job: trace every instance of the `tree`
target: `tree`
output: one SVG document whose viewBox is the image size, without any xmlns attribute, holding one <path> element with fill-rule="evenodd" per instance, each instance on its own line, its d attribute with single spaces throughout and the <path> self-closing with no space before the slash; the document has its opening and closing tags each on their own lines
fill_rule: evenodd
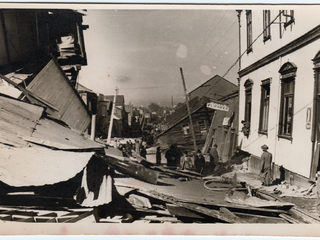
<svg viewBox="0 0 320 240">
<path fill-rule="evenodd" d="M 161 106 L 160 106 L 157 104 L 152 102 L 148 107 L 148 109 L 152 112 L 156 112 L 157 113 L 162 109 Z"/>
</svg>

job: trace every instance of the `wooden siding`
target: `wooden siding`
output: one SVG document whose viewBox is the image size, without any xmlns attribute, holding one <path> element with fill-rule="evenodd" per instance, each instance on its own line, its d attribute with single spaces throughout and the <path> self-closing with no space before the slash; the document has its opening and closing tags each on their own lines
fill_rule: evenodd
<svg viewBox="0 0 320 240">
<path fill-rule="evenodd" d="M 231 158 L 232 154 L 235 149 L 237 141 L 237 136 L 238 108 L 237 109 L 238 102 L 238 97 L 237 95 L 223 102 L 230 104 L 229 105 L 229 112 L 220 111 L 216 111 L 215 117 L 213 125 L 214 132 L 212 140 L 210 146 L 215 143 L 218 144 L 218 152 L 220 157 L 222 161 L 226 161 Z M 185 124 L 189 124 L 189 118 L 186 118 L 158 137 L 159 140 L 163 146 L 167 145 L 168 148 L 172 144 L 177 144 L 180 148 L 185 149 L 193 149 L 193 142 L 191 132 L 188 134 L 184 134 L 182 127 Z M 213 116 L 214 110 L 208 108 L 207 109 L 205 105 L 192 115 L 194 129 L 196 140 L 196 144 L 198 149 L 202 149 L 204 145 L 207 136 L 200 132 L 198 121 L 205 120 L 208 132 Z M 233 120 L 231 126 L 223 125 L 224 118 L 229 118 L 233 115 Z"/>
<path fill-rule="evenodd" d="M 165 133 L 159 137 L 159 140 L 168 144 L 169 145 L 177 143 L 179 147 L 189 149 L 193 149 L 193 142 L 191 132 L 188 134 L 184 134 L 183 132 L 182 125 L 187 124 L 189 124 L 189 118 L 186 118 L 178 124 L 173 127 Z M 200 149 L 202 148 L 204 144 L 206 139 L 206 135 L 203 135 L 200 131 L 199 125 L 198 122 L 202 120 L 206 121 L 207 131 L 208 131 L 214 111 L 215 110 L 209 109 L 208 110 L 205 106 L 193 114 L 192 115 L 193 124 L 196 140 L 197 148 Z"/>
<path fill-rule="evenodd" d="M 58 64 L 52 59 L 40 72 L 31 82 L 28 86 L 27 89 L 48 102 L 54 106 L 58 111 L 52 110 L 54 109 L 47 108 L 46 111 L 51 116 L 55 118 L 63 121 L 67 124 L 72 128 L 79 130 L 83 132 L 87 129 L 89 125 L 91 120 L 91 116 L 85 104 L 77 92 L 71 84 L 68 79 L 63 72 Z"/>
<path fill-rule="evenodd" d="M 0 96 L 0 143 L 8 145 L 12 145 L 20 147 L 28 144 L 22 140 L 21 136 L 30 136 L 35 129 L 38 122 L 42 115 L 44 109 L 41 107 L 29 104 L 21 101 L 6 97 Z"/>
</svg>

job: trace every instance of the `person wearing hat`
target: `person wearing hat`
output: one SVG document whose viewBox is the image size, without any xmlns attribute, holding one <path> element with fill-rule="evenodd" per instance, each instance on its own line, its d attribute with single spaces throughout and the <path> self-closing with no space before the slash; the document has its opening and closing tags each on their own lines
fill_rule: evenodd
<svg viewBox="0 0 320 240">
<path fill-rule="evenodd" d="M 271 185 L 272 179 L 271 173 L 272 155 L 271 153 L 266 150 L 268 150 L 268 146 L 264 144 L 264 145 L 260 146 L 263 151 L 262 155 L 261 156 L 262 161 L 261 174 L 261 178 L 262 184 L 263 186 L 267 186 Z"/>
</svg>

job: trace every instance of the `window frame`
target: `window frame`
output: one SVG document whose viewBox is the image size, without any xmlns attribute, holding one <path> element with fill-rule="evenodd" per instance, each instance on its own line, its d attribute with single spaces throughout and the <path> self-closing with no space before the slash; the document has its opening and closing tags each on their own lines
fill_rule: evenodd
<svg viewBox="0 0 320 240">
<path fill-rule="evenodd" d="M 250 10 L 246 10 L 246 21 L 247 37 L 247 54 L 248 54 L 253 51 L 252 45 L 253 41 L 252 34 L 252 11 Z"/>
<path fill-rule="evenodd" d="M 245 82 L 245 113 L 244 117 L 245 116 L 244 120 L 247 122 L 251 123 L 251 119 L 252 101 L 252 93 L 253 81 L 249 79 Z M 248 106 L 249 104 L 247 103 L 250 103 L 250 107 Z"/>
<path fill-rule="evenodd" d="M 190 135 L 191 134 L 190 127 L 189 123 L 183 123 L 182 122 L 181 127 L 183 134 L 183 135 L 187 136 L 185 135 Z M 188 131 L 185 131 L 186 130 Z"/>
<path fill-rule="evenodd" d="M 268 133 L 269 114 L 270 108 L 270 103 L 271 83 L 271 78 L 268 78 L 268 79 L 261 81 L 261 94 L 260 107 L 260 111 L 259 128 L 258 133 L 261 134 L 267 135 Z"/>
<path fill-rule="evenodd" d="M 280 79 L 281 81 L 281 98 L 280 105 L 279 122 L 278 137 L 287 139 L 292 140 L 293 131 L 294 113 L 294 109 L 295 87 L 295 82 L 297 67 L 292 63 L 288 62 L 283 65 L 279 71 L 281 75 Z M 285 92 L 285 88 L 290 90 L 287 92 Z M 291 110 L 289 104 L 289 103 L 291 100 Z M 291 83 L 292 85 L 290 89 Z M 290 121 L 288 120 L 290 117 Z"/>
<path fill-rule="evenodd" d="M 269 40 L 271 40 L 271 28 L 270 21 L 271 23 L 270 16 L 270 10 L 263 10 L 263 41 L 265 42 Z"/>
</svg>

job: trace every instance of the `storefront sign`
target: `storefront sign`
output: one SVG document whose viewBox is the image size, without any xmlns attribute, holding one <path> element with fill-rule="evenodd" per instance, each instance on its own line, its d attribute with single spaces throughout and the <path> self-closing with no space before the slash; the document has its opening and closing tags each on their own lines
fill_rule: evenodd
<svg viewBox="0 0 320 240">
<path fill-rule="evenodd" d="M 229 111 L 229 107 L 228 104 L 221 103 L 214 101 L 207 103 L 206 107 L 209 108 L 217 110 L 225 111 L 227 112 Z"/>
</svg>

